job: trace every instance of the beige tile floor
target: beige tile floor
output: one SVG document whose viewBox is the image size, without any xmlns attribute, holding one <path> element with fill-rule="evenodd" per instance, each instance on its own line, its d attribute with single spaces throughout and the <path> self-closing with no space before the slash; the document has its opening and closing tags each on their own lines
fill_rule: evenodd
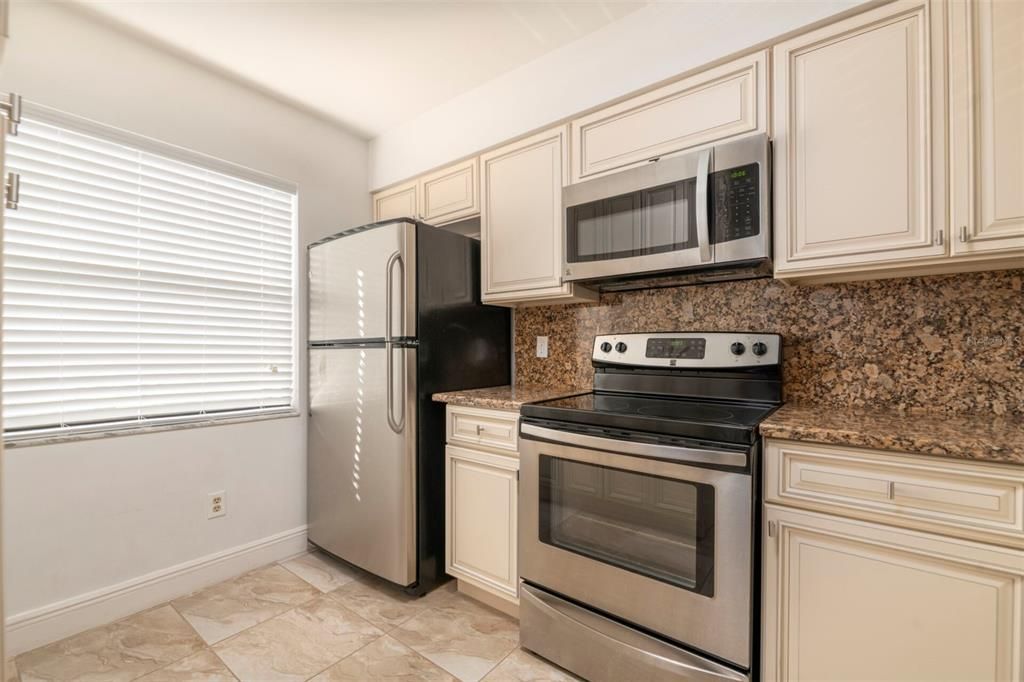
<svg viewBox="0 0 1024 682">
<path fill-rule="evenodd" d="M 512 682 L 535 681 L 566 682 L 577 679 L 518 647 L 518 625 L 513 619 L 456 593 L 453 582 L 421 598 L 412 598 L 397 589 L 318 553 L 311 553 L 283 563 L 267 566 L 118 621 L 22 654 L 6 664 L 3 682 L 69 680 L 96 682 L 139 680 L 146 682 L 295 681 L 325 682 L 377 680 L 414 681 Z"/>
</svg>

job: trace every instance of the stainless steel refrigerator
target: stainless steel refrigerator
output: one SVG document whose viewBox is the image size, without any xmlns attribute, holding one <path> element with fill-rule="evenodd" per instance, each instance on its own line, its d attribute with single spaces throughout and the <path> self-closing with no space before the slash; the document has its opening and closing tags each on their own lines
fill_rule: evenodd
<svg viewBox="0 0 1024 682">
<path fill-rule="evenodd" d="M 405 218 L 349 229 L 308 246 L 309 287 L 309 366 L 308 507 L 310 541 L 329 553 L 416 593 L 424 593 L 444 579 L 444 408 L 430 398 L 438 391 L 508 384 L 510 368 L 510 312 L 480 303 L 479 245 L 475 240 Z"/>
</svg>

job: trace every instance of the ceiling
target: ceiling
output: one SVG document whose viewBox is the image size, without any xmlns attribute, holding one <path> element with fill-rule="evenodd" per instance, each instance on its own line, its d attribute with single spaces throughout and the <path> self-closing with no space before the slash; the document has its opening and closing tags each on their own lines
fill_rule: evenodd
<svg viewBox="0 0 1024 682">
<path fill-rule="evenodd" d="M 567 2 L 466 0 L 459 2 L 412 1 L 282 0 L 78 0 L 89 10 L 274 96 L 331 119 L 364 136 L 373 137 L 437 105 L 627 15 L 648 3 L 616 0 Z"/>
</svg>

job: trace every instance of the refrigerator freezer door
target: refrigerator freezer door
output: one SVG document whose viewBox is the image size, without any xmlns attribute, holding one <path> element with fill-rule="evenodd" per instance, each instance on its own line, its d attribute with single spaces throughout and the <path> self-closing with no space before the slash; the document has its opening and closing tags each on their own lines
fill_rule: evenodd
<svg viewBox="0 0 1024 682">
<path fill-rule="evenodd" d="M 315 348 L 310 350 L 309 493 L 309 537 L 312 542 L 335 555 L 401 586 L 416 582 L 416 508 L 415 504 L 416 432 L 416 349 L 383 344 L 370 347 Z"/>
<path fill-rule="evenodd" d="M 416 336 L 416 289 L 415 224 L 395 222 L 353 232 L 312 246 L 309 250 L 309 338 L 310 342 L 343 341 Z"/>
</svg>

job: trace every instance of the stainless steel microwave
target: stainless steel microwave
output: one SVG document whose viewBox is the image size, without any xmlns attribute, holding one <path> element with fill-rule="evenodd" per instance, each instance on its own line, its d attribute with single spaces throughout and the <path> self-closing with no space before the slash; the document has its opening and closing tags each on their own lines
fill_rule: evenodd
<svg viewBox="0 0 1024 682">
<path fill-rule="evenodd" d="M 684 270 L 732 267 L 749 263 L 763 266 L 771 257 L 770 189 L 771 185 L 770 142 L 763 134 L 707 148 L 695 153 L 651 161 L 644 166 L 568 186 L 563 189 L 564 224 L 563 279 L 569 281 L 591 281 L 651 276 Z"/>
</svg>

